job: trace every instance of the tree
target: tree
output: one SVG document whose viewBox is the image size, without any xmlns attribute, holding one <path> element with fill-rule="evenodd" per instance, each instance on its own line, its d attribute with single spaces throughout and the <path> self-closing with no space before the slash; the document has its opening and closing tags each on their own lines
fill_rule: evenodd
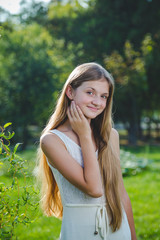
<svg viewBox="0 0 160 240">
<path fill-rule="evenodd" d="M 160 58 L 160 46 L 159 42 L 160 36 L 157 32 L 156 38 L 153 39 L 149 33 L 144 39 L 142 43 L 142 48 L 143 58 L 144 58 L 147 77 L 148 92 L 147 92 L 144 112 L 145 110 L 145 115 L 147 118 L 148 127 L 148 131 L 147 138 L 150 139 L 151 135 L 151 124 L 153 123 L 158 126 L 156 127 L 157 133 L 157 137 L 159 137 L 160 128 L 159 123 L 160 125 L 160 107 L 159 109 L 160 94 L 159 96 L 160 90 L 159 80 L 160 70 L 159 66 Z"/>
<path fill-rule="evenodd" d="M 82 42 L 86 59 L 90 61 L 95 60 L 103 63 L 103 57 L 104 53 L 109 54 L 114 50 L 118 50 L 121 54 L 124 43 L 127 39 L 134 43 L 136 49 L 139 48 L 145 34 L 150 33 L 154 36 L 157 32 L 159 28 L 160 17 L 159 12 L 160 3 L 157 1 L 133 1 L 117 0 L 113 1 L 109 0 L 108 1 L 102 0 L 91 0 L 87 1 L 88 7 L 83 7 L 76 1 L 55 1 L 50 3 L 48 11 L 48 22 L 46 25 L 49 30 L 58 38 L 65 38 L 66 44 L 71 41 L 76 44 Z"/>
<path fill-rule="evenodd" d="M 36 24 L 23 28 L 19 28 L 12 32 L 4 31 L 2 39 L 0 42 L 0 47 L 1 51 L 0 56 L 0 70 L 1 74 L 0 83 L 0 92 L 2 93 L 0 102 L 1 112 L 1 122 L 8 121 L 12 121 L 17 131 L 16 135 L 19 140 L 24 142 L 23 146 L 26 147 L 28 136 L 28 126 L 31 124 L 43 125 L 49 115 L 51 106 L 54 105 L 52 95 L 54 91 L 54 83 L 57 79 L 56 73 L 58 72 L 58 63 L 56 66 L 52 56 L 55 54 L 57 44 L 54 45 L 53 40 L 47 31 Z"/>
<path fill-rule="evenodd" d="M 81 54 L 80 46 L 74 46 L 71 42 L 68 46 L 65 52 L 63 51 L 64 43 L 63 39 L 59 40 L 52 38 L 48 31 L 37 24 L 34 24 L 26 26 L 16 26 L 14 30 L 10 31 L 3 31 L 2 38 L 0 42 L 0 71 L 1 75 L 0 82 L 0 89 L 1 97 L 0 101 L 1 115 L 1 122 L 12 121 L 15 127 L 16 133 L 15 140 L 22 141 L 25 149 L 29 136 L 28 126 L 33 125 L 38 125 L 42 129 L 55 105 L 55 99 L 64 82 L 75 65 L 73 65 L 74 59 L 75 58 L 73 52 L 76 51 Z"/>
<path fill-rule="evenodd" d="M 140 130 L 133 129 L 139 129 L 141 116 L 147 113 L 149 118 L 157 122 L 159 118 L 159 111 L 157 103 L 159 100 L 159 86 L 157 77 L 160 73 L 159 62 L 160 62 L 159 29 L 160 18 L 159 11 L 159 6 L 160 2 L 147 0 L 143 1 L 119 0 L 112 1 L 98 0 L 87 0 L 86 8 L 82 5 L 83 0 L 66 1 L 62 0 L 51 1 L 48 6 L 48 10 L 41 2 L 32 2 L 31 6 L 25 7 L 25 0 L 22 3 L 23 8 L 20 15 L 22 25 L 9 28 L 9 23 L 6 32 L 8 35 L 1 39 L 0 73 L 3 77 L 1 81 L 0 91 L 6 104 L 7 108 L 1 103 L 3 107 L 1 118 L 7 115 L 8 121 L 15 119 L 8 118 L 11 114 L 18 120 L 17 116 L 24 114 L 15 100 L 15 94 L 10 94 L 19 91 L 27 99 L 28 95 L 19 87 L 15 87 L 18 82 L 18 86 L 24 86 L 30 94 L 30 89 L 35 89 L 36 83 L 39 89 L 42 76 L 50 86 L 53 86 L 53 99 L 58 93 L 64 80 L 72 68 L 79 64 L 84 62 L 95 61 L 107 66 L 107 61 L 116 61 L 113 72 L 117 78 L 117 106 L 119 106 L 118 100 L 120 97 L 118 91 L 128 96 L 129 101 L 126 103 L 124 98 L 120 99 L 122 103 L 126 104 L 130 112 L 132 108 L 133 113 L 126 118 L 121 106 L 117 109 L 117 117 L 125 122 L 130 121 L 129 131 L 140 134 Z M 46 111 L 41 116 L 38 114 L 42 108 L 37 106 L 49 105 L 49 100 L 52 94 L 49 88 L 50 94 L 47 95 L 47 84 L 44 89 L 46 89 L 38 98 L 31 97 L 28 104 L 25 100 L 25 103 L 33 109 L 36 101 L 38 103 L 33 112 L 29 115 L 29 110 L 25 111 L 26 116 L 28 115 L 31 120 L 28 124 L 43 124 L 48 115 Z M 143 49 L 141 47 L 141 43 L 146 33 L 153 41 L 152 51 L 148 52 L 149 45 Z M 15 112 L 9 110 L 14 108 L 15 102 L 17 107 Z M 8 104 L 9 94 L 13 104 Z M 136 91 L 136 101 L 134 101 L 134 93 L 132 90 Z M 151 101 L 148 96 L 151 96 L 154 91 L 154 95 Z M 46 104 L 42 99 L 43 93 L 46 100 Z M 36 90 L 32 90 L 34 96 L 37 95 Z M 121 76 L 122 87 L 118 81 Z M 28 83 L 27 87 L 20 82 Z M 156 112 L 151 111 L 155 106 Z M 29 79 L 33 79 L 34 85 Z M 6 108 L 10 115 L 6 114 Z M 126 44 L 125 51 L 123 45 Z M 135 122 L 131 125 L 131 120 Z M 21 126 L 18 122 L 16 126 Z M 33 26 L 30 25 L 34 22 Z"/>
<path fill-rule="evenodd" d="M 21 0 L 20 4 L 21 6 L 20 12 L 17 16 L 17 18 L 20 22 L 22 24 L 32 24 L 34 22 L 43 26 L 45 25 L 48 20 L 47 13 L 48 11 L 47 4 L 42 1 L 36 2 L 38 1 L 33 0 L 30 2 L 29 2 L 25 0 Z"/>
<path fill-rule="evenodd" d="M 134 51 L 133 47 L 129 41 L 126 41 L 124 49 L 124 57 L 117 52 L 113 52 L 110 56 L 106 57 L 105 61 L 106 65 L 106 68 L 110 70 L 114 77 L 116 82 L 115 104 L 116 112 L 115 110 L 116 119 L 123 122 L 128 130 L 129 136 L 129 142 L 133 144 L 137 144 L 136 143 L 137 138 L 140 133 L 140 125 L 143 112 L 145 104 L 145 98 L 147 94 L 148 89 L 146 73 L 145 64 L 144 60 L 140 52 Z"/>
</svg>

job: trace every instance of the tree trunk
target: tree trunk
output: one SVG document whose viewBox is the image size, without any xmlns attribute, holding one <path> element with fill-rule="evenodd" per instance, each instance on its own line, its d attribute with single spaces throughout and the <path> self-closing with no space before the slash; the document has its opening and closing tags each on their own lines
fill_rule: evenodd
<svg viewBox="0 0 160 240">
<path fill-rule="evenodd" d="M 136 122 L 132 122 L 129 124 L 128 133 L 128 140 L 129 144 L 134 145 L 136 145 L 137 141 L 137 137 L 138 127 Z"/>
<path fill-rule="evenodd" d="M 151 139 L 151 120 L 150 117 L 147 125 L 147 137 L 146 135 L 148 141 L 149 140 Z"/>
<path fill-rule="evenodd" d="M 143 140 L 144 138 L 142 129 L 141 124 L 141 119 L 139 116 L 138 123 L 138 139 Z"/>
</svg>

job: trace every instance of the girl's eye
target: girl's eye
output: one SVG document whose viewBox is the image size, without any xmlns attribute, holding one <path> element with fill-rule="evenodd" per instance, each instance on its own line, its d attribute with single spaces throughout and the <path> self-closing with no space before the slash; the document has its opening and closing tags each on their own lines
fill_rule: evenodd
<svg viewBox="0 0 160 240">
<path fill-rule="evenodd" d="M 93 92 L 89 91 L 88 90 L 87 94 L 92 95 L 93 95 Z"/>
<path fill-rule="evenodd" d="M 107 99 L 107 96 L 103 95 L 105 96 L 102 96 L 102 98 Z"/>
</svg>

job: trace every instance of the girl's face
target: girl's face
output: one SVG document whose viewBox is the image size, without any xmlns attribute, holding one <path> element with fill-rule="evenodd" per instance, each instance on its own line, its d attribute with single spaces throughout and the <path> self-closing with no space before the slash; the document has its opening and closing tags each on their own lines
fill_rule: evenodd
<svg viewBox="0 0 160 240">
<path fill-rule="evenodd" d="M 72 88 L 72 100 L 74 100 L 75 104 L 78 105 L 87 119 L 93 119 L 97 117 L 98 115 L 102 113 L 106 106 L 108 95 L 109 97 L 109 84 L 105 78 L 101 78 L 103 79 L 97 80 L 84 82 L 83 84 L 76 89 L 74 91 Z"/>
</svg>

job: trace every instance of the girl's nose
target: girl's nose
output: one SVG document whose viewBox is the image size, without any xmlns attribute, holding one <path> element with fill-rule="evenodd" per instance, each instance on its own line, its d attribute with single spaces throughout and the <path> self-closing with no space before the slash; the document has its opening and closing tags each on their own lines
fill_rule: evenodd
<svg viewBox="0 0 160 240">
<path fill-rule="evenodd" d="M 101 100 L 98 96 L 94 96 L 93 100 L 92 101 L 93 104 L 96 105 L 100 105 L 101 104 Z"/>
</svg>

